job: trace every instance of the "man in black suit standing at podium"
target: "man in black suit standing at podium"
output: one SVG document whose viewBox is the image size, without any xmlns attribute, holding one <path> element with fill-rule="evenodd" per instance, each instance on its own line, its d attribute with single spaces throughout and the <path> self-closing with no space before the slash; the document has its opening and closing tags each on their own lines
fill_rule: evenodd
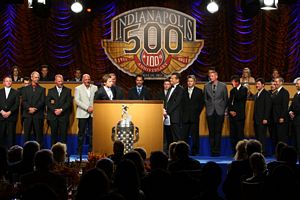
<svg viewBox="0 0 300 200">
<path fill-rule="evenodd" d="M 203 108 L 204 104 L 204 96 L 202 90 L 196 87 L 196 77 L 193 75 L 189 75 L 187 78 L 187 87 L 184 91 L 183 96 L 183 101 L 182 105 L 183 109 L 183 127 L 184 141 L 188 143 L 188 138 L 190 134 L 192 137 L 192 146 L 191 151 L 192 155 L 196 155 L 199 154 L 199 124 L 200 114 Z"/>
<path fill-rule="evenodd" d="M 47 118 L 49 121 L 51 129 L 51 135 L 52 145 L 56 143 L 58 141 L 57 138 L 59 132 L 61 137 L 61 142 L 67 144 L 67 135 L 69 124 L 69 120 L 72 102 L 71 89 L 68 88 L 63 85 L 64 81 L 62 75 L 59 74 L 55 76 L 55 84 L 56 84 L 53 88 L 49 89 L 48 94 L 46 98 L 47 112 Z"/>
<path fill-rule="evenodd" d="M 40 76 L 38 72 L 35 71 L 31 73 L 31 84 L 26 87 L 22 90 L 22 102 L 23 106 L 24 128 L 24 133 L 25 141 L 26 141 L 30 140 L 31 131 L 33 130 L 36 136 L 36 139 L 43 148 L 43 127 L 44 117 L 45 95 L 45 88 L 40 86 L 39 84 L 39 80 Z"/>
<path fill-rule="evenodd" d="M 131 88 L 128 92 L 128 99 L 131 100 L 150 100 L 151 98 L 149 89 L 144 86 L 144 79 L 143 75 L 137 75 L 136 78 L 135 83 L 136 81 L 136 86 Z"/>
<path fill-rule="evenodd" d="M 184 138 L 182 132 L 182 108 L 183 88 L 179 85 L 180 81 L 180 74 L 178 73 L 172 73 L 170 80 L 172 86 L 169 90 L 164 104 L 164 114 L 165 120 L 169 120 L 170 129 L 172 134 L 172 143 L 173 141 L 177 142 L 179 140 L 183 140 Z"/>
<path fill-rule="evenodd" d="M 0 89 L 0 146 L 4 146 L 8 148 L 14 144 L 15 144 L 16 130 L 16 124 L 18 116 L 19 102 L 19 95 L 18 91 L 12 88 L 11 87 L 12 83 L 12 79 L 8 76 L 3 79 L 3 86 L 5 87 Z"/>
<path fill-rule="evenodd" d="M 293 129 L 293 133 L 294 133 L 292 137 L 293 137 L 294 144 L 296 148 L 298 155 L 300 154 L 300 80 L 299 78 L 296 82 L 296 86 L 297 92 L 294 96 L 293 100 L 289 108 L 289 115 L 292 121 Z"/>
<path fill-rule="evenodd" d="M 230 134 L 231 144 L 233 152 L 235 152 L 235 147 L 238 141 L 243 139 L 244 137 L 245 114 L 245 109 L 248 91 L 246 87 L 242 86 L 240 83 L 240 77 L 236 75 L 235 75 L 231 77 L 231 82 L 233 87 L 230 92 L 230 95 L 228 103 L 228 109 L 230 125 Z"/>
<path fill-rule="evenodd" d="M 95 94 L 94 99 L 95 100 L 115 100 L 116 98 L 116 91 L 114 87 L 113 88 L 113 83 L 112 78 L 109 74 L 105 74 L 102 78 L 102 82 L 103 86 L 101 86 Z"/>
<path fill-rule="evenodd" d="M 253 116 L 254 124 L 255 135 L 257 139 L 261 142 L 264 153 L 265 151 L 266 153 L 265 149 L 266 137 L 268 125 L 270 122 L 270 118 L 272 102 L 270 94 L 264 87 L 265 87 L 265 80 L 261 78 L 256 79 L 256 84 L 257 92 L 254 97 L 254 112 Z"/>
</svg>

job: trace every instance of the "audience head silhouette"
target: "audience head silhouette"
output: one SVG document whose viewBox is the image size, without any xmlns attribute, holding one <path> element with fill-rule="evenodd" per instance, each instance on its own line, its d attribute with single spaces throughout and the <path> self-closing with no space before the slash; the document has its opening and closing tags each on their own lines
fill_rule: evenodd
<svg viewBox="0 0 300 200">
<path fill-rule="evenodd" d="M 32 160 L 33 162 L 34 157 L 36 152 L 40 150 L 40 146 L 38 142 L 34 141 L 29 141 L 25 142 L 25 143 L 23 147 L 23 159 L 26 160 Z"/>
<path fill-rule="evenodd" d="M 250 165 L 253 171 L 253 172 L 255 175 L 262 174 L 267 170 L 267 167 L 264 156 L 260 153 L 257 152 L 253 153 L 250 157 L 249 162 L 250 160 Z"/>
<path fill-rule="evenodd" d="M 168 158 L 166 154 L 164 152 L 160 151 L 153 151 L 155 152 L 151 152 L 150 158 L 150 162 L 151 170 L 156 169 L 164 169 L 166 170 L 168 166 Z"/>
<path fill-rule="evenodd" d="M 37 171 L 38 170 L 42 170 L 49 171 L 51 168 L 53 164 L 53 154 L 50 150 L 44 149 L 43 149 L 39 151 L 35 154 L 34 163 Z"/>
<path fill-rule="evenodd" d="M 189 157 L 189 151 L 190 147 L 189 146 L 186 142 L 182 141 L 178 141 L 176 145 L 174 150 L 175 154 L 178 159 L 184 159 Z"/>
<path fill-rule="evenodd" d="M 11 163 L 17 162 L 21 160 L 22 160 L 23 153 L 23 149 L 22 147 L 18 145 L 13 145 L 15 146 L 10 147 L 8 151 L 8 162 Z"/>
<path fill-rule="evenodd" d="M 253 153 L 257 152 L 260 153 L 262 152 L 262 146 L 261 142 L 257 141 L 259 140 L 252 139 L 248 141 L 246 145 L 246 151 L 248 155 L 249 158 Z"/>
<path fill-rule="evenodd" d="M 114 164 L 112 160 L 108 158 L 103 158 L 99 160 L 98 159 L 96 166 L 96 168 L 103 170 L 109 179 L 111 179 L 113 174 L 113 170 Z"/>
<path fill-rule="evenodd" d="M 95 199 L 100 199 L 102 196 L 107 195 L 110 189 L 110 182 L 104 171 L 101 171 L 103 170 L 97 168 L 93 168 L 85 173 L 82 177 L 78 186 L 76 198 L 74 199 L 78 200 Z"/>
</svg>

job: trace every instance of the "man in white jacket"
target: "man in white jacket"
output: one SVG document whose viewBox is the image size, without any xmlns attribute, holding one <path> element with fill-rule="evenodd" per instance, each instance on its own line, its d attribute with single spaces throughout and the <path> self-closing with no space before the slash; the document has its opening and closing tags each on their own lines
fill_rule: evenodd
<svg viewBox="0 0 300 200">
<path fill-rule="evenodd" d="M 77 120 L 78 118 L 78 152 L 81 156 L 82 154 L 82 148 L 84 136 L 87 134 L 89 138 L 89 149 L 87 150 L 91 151 L 92 149 L 92 129 L 93 107 L 94 93 L 98 90 L 97 86 L 94 85 L 89 82 L 91 82 L 90 75 L 85 73 L 82 77 L 82 84 L 76 87 L 75 90 L 75 102 L 77 106 L 76 115 Z M 86 134 L 86 129 L 87 127 L 89 131 Z"/>
</svg>

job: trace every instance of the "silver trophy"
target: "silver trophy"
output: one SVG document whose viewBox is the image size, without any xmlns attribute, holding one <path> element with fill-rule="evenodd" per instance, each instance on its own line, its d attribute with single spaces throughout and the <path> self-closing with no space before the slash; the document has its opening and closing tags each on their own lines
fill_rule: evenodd
<svg viewBox="0 0 300 200">
<path fill-rule="evenodd" d="M 133 148 L 133 144 L 137 142 L 139 139 L 139 128 L 134 126 L 134 125 L 131 120 L 131 116 L 128 113 L 128 106 L 124 105 L 122 105 L 122 119 L 118 122 L 116 126 L 112 128 L 112 135 L 111 137 L 113 142 L 117 140 L 121 141 L 124 145 L 124 151 L 125 153 L 130 152 Z"/>
</svg>

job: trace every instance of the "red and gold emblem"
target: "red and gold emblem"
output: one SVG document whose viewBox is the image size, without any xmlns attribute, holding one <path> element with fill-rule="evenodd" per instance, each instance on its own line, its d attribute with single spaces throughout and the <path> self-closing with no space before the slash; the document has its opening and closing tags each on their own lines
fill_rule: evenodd
<svg viewBox="0 0 300 200">
<path fill-rule="evenodd" d="M 174 72 L 181 72 L 190 66 L 198 56 L 204 44 L 204 40 L 196 40 L 196 20 L 192 17 L 181 12 L 175 10 L 159 7 L 144 7 L 125 12 L 113 18 L 111 23 L 112 33 L 111 40 L 102 40 L 102 45 L 108 57 L 119 69 L 128 74 L 134 76 L 137 74 L 143 74 L 148 79 L 164 79 Z"/>
</svg>

